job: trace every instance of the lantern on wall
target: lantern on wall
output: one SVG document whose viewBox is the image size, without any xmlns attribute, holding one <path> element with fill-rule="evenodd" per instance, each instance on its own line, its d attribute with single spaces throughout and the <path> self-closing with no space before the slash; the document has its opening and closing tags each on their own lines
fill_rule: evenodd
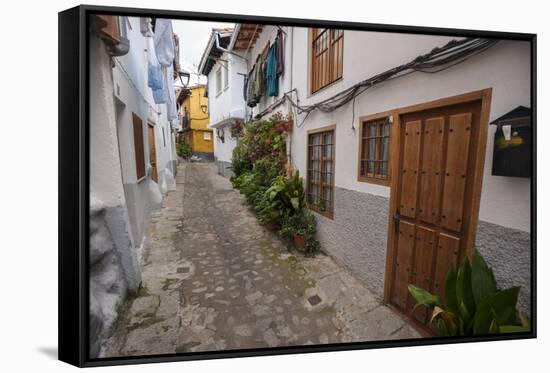
<svg viewBox="0 0 550 373">
<path fill-rule="evenodd" d="M 529 178 L 531 175 L 531 109 L 523 106 L 518 107 L 496 119 L 490 124 L 497 126 L 494 137 L 492 175 L 498 176 L 521 177 Z"/>
<path fill-rule="evenodd" d="M 217 128 L 216 130 L 216 134 L 219 140 L 223 143 L 224 143 L 224 129 L 222 128 Z"/>
</svg>

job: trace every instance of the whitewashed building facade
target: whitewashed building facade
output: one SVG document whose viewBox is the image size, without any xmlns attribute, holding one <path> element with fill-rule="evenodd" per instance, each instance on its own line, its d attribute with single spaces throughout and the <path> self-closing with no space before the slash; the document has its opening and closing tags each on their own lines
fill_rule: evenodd
<svg viewBox="0 0 550 373">
<path fill-rule="evenodd" d="M 236 139 L 231 136 L 231 127 L 237 122 L 244 122 L 246 115 L 246 110 L 243 96 L 244 78 L 247 73 L 247 60 L 243 57 L 241 52 L 231 50 L 231 45 L 233 29 L 213 29 L 208 43 L 200 62 L 199 72 L 208 77 L 207 89 L 209 102 L 209 128 L 214 129 L 214 157 L 220 174 L 229 177 L 231 173 L 230 166 L 233 148 L 237 145 Z"/>
<path fill-rule="evenodd" d="M 179 124 L 177 119 L 171 122 L 167 117 L 167 104 L 155 104 L 147 79 L 147 39 L 152 37 L 143 35 L 142 19 L 133 17 L 93 16 L 94 31 L 90 35 L 90 213 L 90 334 L 91 356 L 98 356 L 101 352 L 101 344 L 116 317 L 117 307 L 129 292 L 138 290 L 142 281 L 139 268 L 140 254 L 151 212 L 160 206 L 164 194 L 175 189 L 176 158 L 174 132 Z"/>
<path fill-rule="evenodd" d="M 309 193 L 313 187 L 311 150 L 326 140 L 330 146 L 321 148 L 331 154 L 323 165 L 327 166 L 326 206 L 317 210 L 318 234 L 323 250 L 345 265 L 378 296 L 398 308 L 408 309 L 406 293 L 393 290 L 399 281 L 413 282 L 436 291 L 441 284 L 438 266 L 456 262 L 461 255 L 477 248 L 493 268 L 500 287 L 520 285 L 520 306 L 527 311 L 530 307 L 531 177 L 504 176 L 492 170 L 496 131 L 503 131 L 500 123 L 488 124 L 519 107 L 528 113 L 531 106 L 531 53 L 529 41 L 503 40 L 455 65 L 436 73 L 415 72 L 376 85 L 341 107 L 330 112 L 315 110 L 308 115 L 299 112 L 282 97 L 286 94 L 302 107 L 319 103 L 371 77 L 411 61 L 460 37 L 454 37 L 359 31 L 328 31 L 323 42 L 323 29 L 238 24 L 233 34 L 231 52 L 243 54 L 249 63 L 247 71 L 256 59 L 275 39 L 280 29 L 284 35 L 284 71 L 279 77 L 279 96 L 261 98 L 254 108 L 246 108 L 246 118 L 277 112 L 294 114 L 294 127 L 289 140 L 289 161 L 304 177 Z M 443 158 L 437 158 L 438 188 L 433 198 L 419 198 L 423 195 L 404 190 L 409 184 L 421 189 L 431 166 L 425 163 L 435 154 L 449 154 Z M 406 231 L 407 224 L 412 226 L 411 236 L 438 246 L 429 249 L 431 259 L 422 266 L 422 253 L 399 242 L 399 235 Z M 331 71 L 322 79 L 313 70 L 314 54 L 323 55 L 325 49 L 331 57 Z M 422 210 L 423 205 L 433 207 L 432 218 L 421 219 L 415 211 L 410 220 L 404 208 Z M 417 149 L 403 137 L 417 124 L 420 144 Z M 452 200 L 453 188 L 460 203 L 446 215 L 445 204 Z M 530 128 L 530 119 L 523 115 L 521 127 L 512 127 L 512 142 L 519 128 Z M 460 147 L 454 147 L 456 132 L 468 138 Z M 441 134 L 441 140 L 427 138 L 431 127 Z M 376 144 L 376 152 L 368 153 L 366 144 Z M 443 147 L 438 150 L 430 149 L 425 144 L 439 144 Z M 417 195 L 413 201 L 404 201 L 403 195 Z M 405 179 L 405 172 L 417 174 L 413 179 Z M 528 170 L 531 160 L 526 158 L 523 163 Z M 413 148 L 424 155 L 415 158 Z M 444 176 L 450 179 L 445 190 Z M 370 125 L 376 132 L 369 136 Z M 464 154 L 455 160 L 453 154 Z"/>
</svg>

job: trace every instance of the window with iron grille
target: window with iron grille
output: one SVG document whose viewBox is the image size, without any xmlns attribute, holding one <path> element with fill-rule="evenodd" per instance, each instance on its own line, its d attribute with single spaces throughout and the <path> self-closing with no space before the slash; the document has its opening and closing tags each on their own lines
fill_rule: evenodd
<svg viewBox="0 0 550 373">
<path fill-rule="evenodd" d="M 311 92 L 313 93 L 330 84 L 338 80 L 342 77 L 343 67 L 343 53 L 344 31 L 339 29 L 313 28 L 311 31 L 311 66 L 310 70 L 311 76 Z"/>
<path fill-rule="evenodd" d="M 389 185 L 389 156 L 390 122 L 388 117 L 379 119 L 366 121 L 361 122 L 361 127 L 359 167 L 359 180 L 385 185 Z"/>
<path fill-rule="evenodd" d="M 333 218 L 334 198 L 334 159 L 335 153 L 334 128 L 326 131 L 311 133 L 308 136 L 308 155 L 307 178 L 307 199 L 309 204 L 312 209 L 328 217 Z"/>
</svg>

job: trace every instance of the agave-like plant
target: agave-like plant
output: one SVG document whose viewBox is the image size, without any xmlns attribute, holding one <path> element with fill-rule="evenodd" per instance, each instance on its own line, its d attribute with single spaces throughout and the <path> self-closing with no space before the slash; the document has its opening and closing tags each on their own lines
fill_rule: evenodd
<svg viewBox="0 0 550 373">
<path fill-rule="evenodd" d="M 432 309 L 431 322 L 435 327 L 439 336 L 463 336 L 523 332 L 530 332 L 530 323 L 523 313 L 517 311 L 516 305 L 520 287 L 513 287 L 501 290 L 497 288 L 494 274 L 480 254 L 476 251 L 471 261 L 466 256 L 458 270 L 451 268 L 447 273 L 445 285 L 445 302 L 443 303 L 438 295 L 433 295 L 426 290 L 411 284 L 408 287 L 410 293 L 417 302 L 415 308 L 422 305 Z"/>
</svg>

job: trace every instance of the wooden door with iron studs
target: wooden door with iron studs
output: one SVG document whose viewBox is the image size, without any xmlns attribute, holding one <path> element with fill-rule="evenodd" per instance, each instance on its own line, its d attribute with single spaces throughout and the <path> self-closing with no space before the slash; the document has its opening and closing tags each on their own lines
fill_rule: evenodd
<svg viewBox="0 0 550 373">
<path fill-rule="evenodd" d="M 387 278 L 390 282 L 388 303 L 422 326 L 428 326 L 430 319 L 426 308 L 421 306 L 412 311 L 416 301 L 408 293 L 408 285 L 413 284 L 439 295 L 444 300 L 445 278 L 450 267 L 456 267 L 463 256 L 470 254 L 474 240 L 479 206 L 480 188 L 474 188 L 474 179 L 483 174 L 483 163 L 478 160 L 480 141 L 485 141 L 485 132 L 480 129 L 482 100 L 470 102 L 401 114 L 397 123 L 399 130 L 394 175 L 397 179 L 392 185 L 392 195 L 394 210 L 389 228 L 394 236 L 391 240 L 392 260 Z"/>
</svg>

